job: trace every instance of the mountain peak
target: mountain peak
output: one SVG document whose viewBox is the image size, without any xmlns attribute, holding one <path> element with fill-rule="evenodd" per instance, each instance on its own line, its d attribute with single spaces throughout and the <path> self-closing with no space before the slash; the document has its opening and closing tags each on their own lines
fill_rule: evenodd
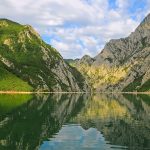
<svg viewBox="0 0 150 150">
<path fill-rule="evenodd" d="M 81 71 L 87 78 L 92 86 L 97 90 L 100 91 L 116 91 L 149 91 L 150 89 L 150 74 L 149 70 L 150 58 L 150 14 L 148 14 L 138 27 L 137 27 L 135 31 L 131 33 L 128 37 L 124 38 L 110 40 L 104 47 L 102 51 L 95 57 L 94 58 L 94 62 L 87 67 L 80 67 L 78 66 L 84 64 L 88 65 L 86 58 L 88 57 L 84 56 L 77 65 L 77 66 Z"/>
<path fill-rule="evenodd" d="M 12 21 L 11 20 L 4 18 L 0 18 L 0 22 L 4 21 L 8 22 Z"/>
<path fill-rule="evenodd" d="M 81 63 L 91 65 L 94 61 L 95 60 L 88 55 L 84 55 L 78 62 L 80 64 Z"/>
<path fill-rule="evenodd" d="M 141 24 L 146 23 L 150 23 L 150 12 L 144 19 Z"/>
<path fill-rule="evenodd" d="M 90 59 L 92 58 L 88 55 L 84 55 L 81 59 Z"/>
<path fill-rule="evenodd" d="M 9 24 L 13 25 L 11 24 L 19 25 L 20 25 L 20 24 L 11 20 L 4 18 L 0 18 L 0 24 L 4 23 L 9 25 Z"/>
</svg>

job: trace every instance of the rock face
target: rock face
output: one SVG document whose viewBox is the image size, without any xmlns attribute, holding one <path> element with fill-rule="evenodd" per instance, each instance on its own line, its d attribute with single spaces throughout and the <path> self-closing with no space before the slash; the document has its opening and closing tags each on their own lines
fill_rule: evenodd
<svg viewBox="0 0 150 150">
<path fill-rule="evenodd" d="M 77 63 L 78 65 L 83 64 L 88 65 L 92 65 L 95 60 L 96 59 L 92 58 L 88 55 L 84 55 L 80 60 L 79 59 Z"/>
<path fill-rule="evenodd" d="M 84 79 L 80 73 L 76 69 L 71 67 L 66 63 L 64 61 L 61 55 L 54 48 L 47 44 L 41 39 L 39 34 L 29 25 L 22 25 L 5 19 L 1 19 L 0 22 L 0 62 L 6 69 L 14 74 L 23 80 L 28 82 L 36 91 L 87 91 L 88 87 Z M 73 76 L 74 71 L 77 73 Z M 78 80 L 78 76 L 81 78 Z"/>
<path fill-rule="evenodd" d="M 85 74 L 90 78 L 90 82 L 93 82 L 94 88 L 99 91 L 107 91 L 105 90 L 112 91 L 149 91 L 150 89 L 150 71 L 149 73 L 150 65 L 150 13 L 142 22 L 133 33 L 130 34 L 127 38 L 123 38 L 115 40 L 110 40 L 103 49 L 100 54 L 98 54 L 94 59 L 96 60 L 92 63 L 91 67 L 86 70 L 82 71 L 82 66 L 80 70 L 85 76 Z M 80 61 L 82 62 L 82 58 Z M 92 77 L 95 76 L 97 77 Z"/>
<path fill-rule="evenodd" d="M 76 65 L 74 66 L 80 65 L 84 65 L 82 64 L 87 65 L 92 65 L 95 60 L 96 59 L 92 58 L 88 55 L 84 55 L 81 59 L 64 59 L 66 63 L 67 62 L 69 64 L 71 64 L 72 66 Z"/>
</svg>

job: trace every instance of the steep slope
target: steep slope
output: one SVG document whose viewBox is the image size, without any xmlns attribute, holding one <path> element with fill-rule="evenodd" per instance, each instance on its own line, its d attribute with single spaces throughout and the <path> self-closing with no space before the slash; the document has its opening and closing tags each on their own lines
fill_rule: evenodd
<svg viewBox="0 0 150 150">
<path fill-rule="evenodd" d="M 94 88 L 95 89 L 99 91 L 150 91 L 150 36 L 150 13 L 142 22 L 133 33 L 130 34 L 129 37 L 115 40 L 110 40 L 103 49 L 100 54 L 99 54 L 94 58 L 95 60 L 92 64 L 92 65 L 85 66 L 85 63 L 82 63 L 80 67 L 76 67 L 82 72 L 82 74 L 86 76 L 88 80 Z"/>
<path fill-rule="evenodd" d="M 87 85 L 83 77 L 80 81 L 77 80 L 77 76 L 82 76 L 75 68 L 71 68 L 68 64 L 65 63 L 62 57 L 54 48 L 47 44 L 42 40 L 38 34 L 31 26 L 27 25 L 21 25 L 12 21 L 4 19 L 0 19 L 0 63 L 3 64 L 8 71 L 11 72 L 23 80 L 28 82 L 36 91 L 84 91 L 88 89 Z M 76 76 L 71 73 L 76 70 Z"/>
</svg>

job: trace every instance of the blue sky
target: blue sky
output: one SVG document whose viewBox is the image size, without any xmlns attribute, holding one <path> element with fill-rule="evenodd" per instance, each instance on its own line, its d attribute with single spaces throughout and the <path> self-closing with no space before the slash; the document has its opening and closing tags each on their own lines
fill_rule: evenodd
<svg viewBox="0 0 150 150">
<path fill-rule="evenodd" d="M 139 24 L 145 16 L 149 13 L 150 7 L 150 0 L 36 0 L 36 2 L 33 0 L 17 1 L 19 0 L 0 0 L 0 18 L 7 18 L 19 22 L 23 24 L 29 24 L 33 26 L 40 34 L 44 41 L 50 44 L 58 50 L 64 58 L 79 58 L 86 54 L 93 56 L 97 55 L 103 48 L 106 43 L 111 39 L 115 39 L 128 36 Z"/>
</svg>

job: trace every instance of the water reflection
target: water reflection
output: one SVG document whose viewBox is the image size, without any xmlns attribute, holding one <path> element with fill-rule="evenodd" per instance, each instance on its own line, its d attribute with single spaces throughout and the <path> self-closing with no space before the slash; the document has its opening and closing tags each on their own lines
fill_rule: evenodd
<svg viewBox="0 0 150 150">
<path fill-rule="evenodd" d="M 51 140 L 49 141 L 44 142 L 40 148 L 40 150 L 71 150 L 78 150 L 76 149 L 83 150 L 109 150 L 122 149 L 126 149 L 126 147 L 124 146 L 120 146 L 109 144 L 105 139 L 100 131 L 99 131 L 95 128 L 90 128 L 86 130 L 81 127 L 80 125 L 70 124 L 68 125 L 64 125 L 57 135 L 53 136 L 54 137 L 49 139 Z"/>
<path fill-rule="evenodd" d="M 147 97 L 143 97 L 143 95 L 135 96 L 137 95 L 119 95 L 113 96 L 115 95 L 109 95 L 109 97 L 104 96 L 100 95 L 101 96 L 95 96 L 90 100 L 92 101 L 88 101 L 86 105 L 82 110 L 76 117 L 72 119 L 73 121 L 81 124 L 83 128 L 87 129 L 91 127 L 93 127 L 97 129 L 102 132 L 105 138 L 105 140 L 110 141 L 111 144 L 126 146 L 130 149 L 140 150 L 146 148 L 150 149 L 150 99 L 147 95 Z"/>
<path fill-rule="evenodd" d="M 9 112 L 18 106 L 19 106 L 25 103 L 31 99 L 32 99 L 32 95 L 12 95 L 0 94 L 0 115 L 5 113 Z"/>
<path fill-rule="evenodd" d="M 11 96 L 4 98 L 0 97 L 0 109 L 3 110 L 0 114 L 0 149 L 11 150 L 38 150 L 36 149 L 45 150 L 73 150 L 80 149 L 78 150 L 87 149 L 94 150 L 101 149 L 99 150 L 120 149 L 136 149 L 134 150 L 150 149 L 150 97 L 146 95 L 96 95 L 92 96 L 86 94 L 82 95 L 76 94 L 57 94 L 53 95 L 37 95 L 30 97 L 23 98 L 22 102 L 16 104 L 16 99 L 19 100 L 19 94 L 17 98 L 13 98 L 16 105 L 13 105 Z M 3 100 L 7 99 L 8 102 L 3 105 Z M 8 109 L 9 105 L 14 106 Z M 11 103 L 9 102 L 11 98 Z"/>
</svg>

